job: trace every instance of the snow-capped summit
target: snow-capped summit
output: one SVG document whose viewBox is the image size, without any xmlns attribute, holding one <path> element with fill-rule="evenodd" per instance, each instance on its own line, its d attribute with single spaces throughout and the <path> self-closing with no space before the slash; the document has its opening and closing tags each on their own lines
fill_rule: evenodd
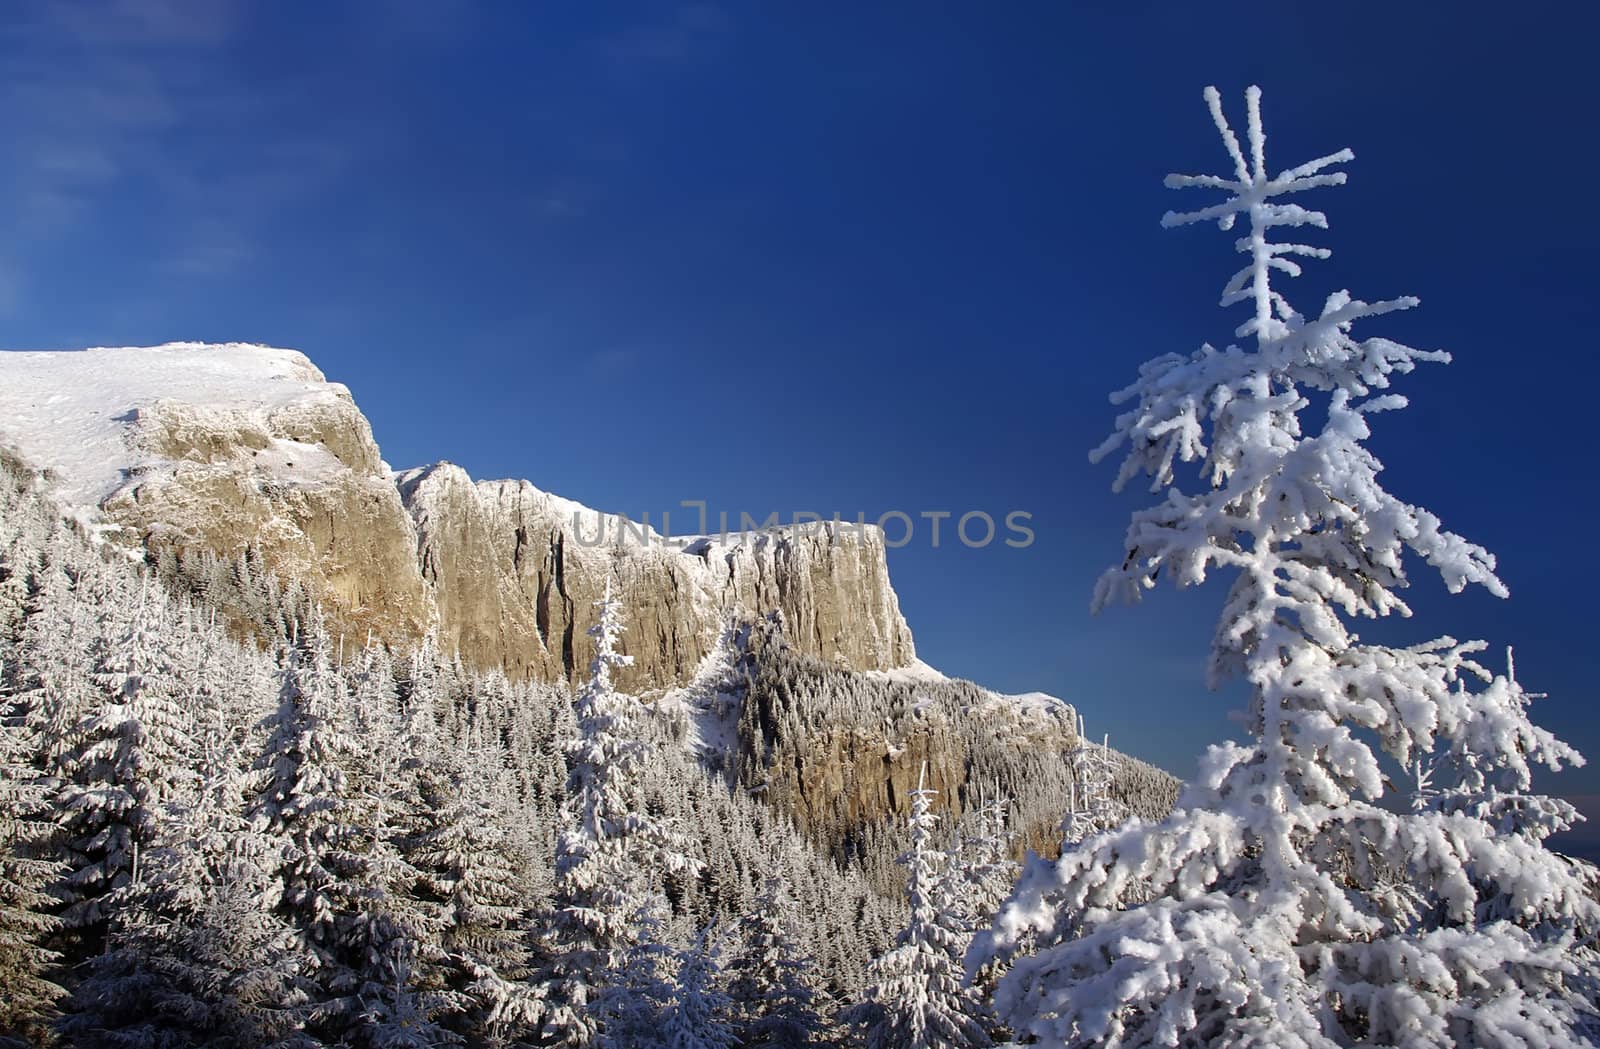
<svg viewBox="0 0 1600 1049">
<path fill-rule="evenodd" d="M 184 427 L 186 415 L 198 422 L 228 415 L 270 432 L 277 417 L 338 404 L 354 406 L 345 386 L 328 382 L 321 371 L 299 351 L 238 343 L 215 344 L 177 342 L 157 346 L 0 353 L 0 443 L 14 448 L 27 461 L 47 467 L 57 477 L 59 495 L 71 505 L 98 506 L 131 482 L 196 449 L 174 447 L 164 429 Z M 311 471 L 326 465 L 326 453 L 308 441 L 276 436 L 254 452 L 268 451 L 278 472 Z"/>
<path fill-rule="evenodd" d="M 469 666 L 552 680 L 574 678 L 587 666 L 590 604 L 610 574 L 624 585 L 631 617 L 655 639 L 629 672 L 627 686 L 650 690 L 689 682 L 735 612 L 752 616 L 782 613 L 791 642 L 803 653 L 856 669 L 892 669 L 915 659 L 913 643 L 888 577 L 882 534 L 874 527 L 669 543 L 666 537 L 519 481 L 476 481 L 448 462 L 396 473 L 383 462 L 368 422 L 342 384 L 331 381 L 299 351 L 246 344 L 173 343 L 155 347 L 0 353 L 0 445 L 49 475 L 55 495 L 81 517 L 150 549 L 235 556 L 248 551 L 279 574 L 298 579 L 323 601 L 335 628 L 351 636 L 374 636 L 404 646 L 430 630 Z"/>
</svg>

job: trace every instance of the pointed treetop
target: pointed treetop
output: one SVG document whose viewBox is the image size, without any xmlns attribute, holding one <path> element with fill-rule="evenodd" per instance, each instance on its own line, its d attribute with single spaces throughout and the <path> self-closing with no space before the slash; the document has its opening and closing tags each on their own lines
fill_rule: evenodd
<svg viewBox="0 0 1600 1049">
<path fill-rule="evenodd" d="M 927 764 L 925 760 L 920 767 L 917 788 L 911 792 L 912 809 L 913 819 L 927 815 L 931 809 L 932 799 L 937 796 L 938 791 L 925 787 L 927 768 Z"/>
<path fill-rule="evenodd" d="M 1215 219 L 1222 230 L 1231 230 L 1238 214 L 1249 215 L 1250 233 L 1236 242 L 1236 249 L 1251 259 L 1225 286 L 1220 305 L 1252 301 L 1256 315 L 1236 330 L 1238 338 L 1254 333 L 1262 344 L 1281 337 L 1300 323 L 1300 317 L 1270 285 L 1270 271 L 1277 270 L 1296 277 L 1302 271 L 1291 255 L 1323 259 L 1331 255 L 1327 249 L 1296 243 L 1272 243 L 1267 240 L 1267 230 L 1279 226 L 1328 228 L 1325 214 L 1288 203 L 1274 203 L 1273 199 L 1315 188 L 1345 184 L 1346 173 L 1324 169 L 1353 160 L 1354 154 L 1346 148 L 1270 176 L 1265 162 L 1265 137 L 1260 110 L 1261 89 L 1253 85 L 1246 90 L 1248 159 L 1223 112 L 1220 93 L 1215 87 L 1206 87 L 1204 97 L 1234 168 L 1233 176 L 1168 174 L 1164 185 L 1174 189 L 1193 187 L 1222 190 L 1230 194 L 1223 202 L 1194 211 L 1165 213 L 1161 224 L 1167 228 Z"/>
<path fill-rule="evenodd" d="M 621 653 L 618 649 L 618 640 L 625 630 L 621 612 L 621 602 L 614 596 L 612 582 L 608 577 L 603 597 L 593 603 L 599 611 L 596 623 L 587 632 L 596 641 L 596 653 L 590 669 L 595 685 L 607 689 L 611 688 L 611 670 L 628 666 L 633 663 L 633 657 Z"/>
</svg>

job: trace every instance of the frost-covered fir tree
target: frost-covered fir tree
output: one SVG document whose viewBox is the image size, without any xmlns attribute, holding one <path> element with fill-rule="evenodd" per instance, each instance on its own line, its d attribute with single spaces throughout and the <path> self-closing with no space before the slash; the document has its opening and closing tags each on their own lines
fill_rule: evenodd
<svg viewBox="0 0 1600 1049">
<path fill-rule="evenodd" d="M 803 954 L 792 931 L 796 907 L 787 877 L 778 872 L 768 877 L 752 906 L 737 922 L 737 946 L 724 971 L 739 1044 L 746 1049 L 801 1049 L 818 1043 L 827 1028 L 819 1012 L 810 959 Z"/>
<path fill-rule="evenodd" d="M 675 983 L 672 990 L 672 1000 L 661 1027 L 661 1041 L 665 1049 L 731 1049 L 735 1046 L 750 1048 L 735 1037 L 729 1017 L 732 1002 L 719 987 L 719 966 L 715 929 L 706 929 L 700 934 L 693 946 L 682 954 Z"/>
<path fill-rule="evenodd" d="M 455 1002 L 450 1028 L 479 1044 L 500 1045 L 536 1018 L 536 1001 L 524 981 L 527 975 L 524 918 L 530 891 L 524 857 L 518 851 L 507 817 L 507 799 L 513 796 L 501 756 L 488 750 L 469 751 L 456 773 L 439 784 L 419 818 L 417 835 L 407 846 L 408 860 L 419 873 L 424 902 L 440 956 L 435 977 Z"/>
<path fill-rule="evenodd" d="M 257 786 L 251 808 L 252 827 L 282 842 L 276 874 L 281 886 L 279 913 L 295 929 L 319 987 L 318 1018 L 345 1016 L 357 1005 L 348 995 L 349 974 L 343 969 L 342 881 L 359 863 L 348 849 L 352 835 L 345 797 L 345 765 L 355 745 L 341 729 L 341 712 L 346 703 L 343 683 L 332 667 L 327 632 L 320 612 L 313 612 L 284 652 L 278 710 L 262 726 L 267 736 L 263 754 L 256 761 Z"/>
<path fill-rule="evenodd" d="M 639 700 L 616 689 L 612 672 L 633 662 L 617 648 L 623 629 L 619 604 L 608 585 L 590 634 L 597 645 L 590 678 L 574 701 L 578 735 L 569 746 L 565 828 L 556 845 L 556 893 L 542 940 L 548 960 L 537 976 L 543 1044 L 586 1046 L 598 1044 L 609 1020 L 613 1029 L 640 1021 L 640 1017 L 623 1015 L 660 992 L 659 952 L 653 942 L 665 908 L 659 880 L 692 867 L 675 835 L 643 806 L 642 773 L 653 748 L 641 737 Z"/>
<path fill-rule="evenodd" d="M 277 876 L 284 843 L 252 827 L 245 817 L 247 740 L 237 720 L 258 704 L 246 675 L 217 673 L 220 665 L 244 656 L 210 632 L 185 638 L 193 657 L 178 663 L 186 685 L 197 786 L 188 799 L 162 807 L 159 842 L 140 856 L 140 878 L 122 893 L 111 913 L 104 950 L 87 959 L 60 1030 L 68 1044 L 85 1048 L 154 1044 L 230 1049 L 250 1045 L 311 1045 L 298 1032 L 306 1014 L 306 959 L 291 928 L 275 913 L 283 890 Z M 183 623 L 169 618 L 162 628 L 175 634 Z"/>
<path fill-rule="evenodd" d="M 1097 744 L 1087 737 L 1083 718 L 1079 716 L 1077 741 L 1067 757 L 1072 774 L 1067 813 L 1062 828 L 1064 841 L 1073 842 L 1118 825 L 1125 815 L 1112 796 L 1111 789 L 1117 763 L 1109 747 L 1108 737 Z"/>
<path fill-rule="evenodd" d="M 637 942 L 619 952 L 620 964 L 595 994 L 591 1008 L 599 1028 L 598 1044 L 606 1049 L 649 1049 L 660 1041 L 663 1022 L 673 1006 L 679 957 L 666 941 L 667 923 L 663 917 L 664 905 L 652 902 L 648 912 L 639 919 L 635 935 Z"/>
<path fill-rule="evenodd" d="M 415 800 L 407 788 L 398 701 L 386 657 L 370 649 L 351 665 L 358 667 L 346 691 L 350 701 L 336 713 L 344 737 L 359 742 L 339 755 L 342 806 L 340 848 L 334 853 L 340 878 L 328 891 L 335 910 L 336 946 L 319 982 L 341 1006 L 345 1041 L 355 1046 L 396 1047 L 440 1044 L 447 1037 L 436 1021 L 445 1013 L 466 1007 L 449 989 L 429 986 L 432 970 L 444 963 L 444 952 L 436 940 L 441 918 L 416 891 L 422 876 L 403 847 L 403 832 L 417 817 Z"/>
<path fill-rule="evenodd" d="M 118 598 L 107 604 L 106 613 L 114 625 L 127 613 L 95 674 L 100 696 L 69 732 L 57 765 L 65 782 L 58 801 L 70 869 L 60 889 L 68 902 L 62 916 L 68 926 L 97 937 L 108 912 L 107 897 L 137 880 L 140 852 L 156 845 L 164 805 L 185 798 L 193 787 L 193 755 L 187 728 L 190 716 L 173 692 L 174 674 L 170 649 L 162 634 L 167 625 L 165 596 L 147 580 L 140 579 L 130 612 Z"/>
<path fill-rule="evenodd" d="M 53 913 L 55 899 L 49 891 L 62 872 L 50 855 L 49 790 L 32 761 L 39 748 L 38 736 L 27 727 L 25 710 L 0 695 L 0 989 L 0 1046 L 38 1044 L 63 992 L 53 979 L 57 957 L 44 943 L 59 925 Z"/>
<path fill-rule="evenodd" d="M 276 914 L 283 889 L 277 875 L 281 843 L 251 827 L 226 801 L 236 793 L 228 782 L 207 781 L 195 806 L 174 814 L 163 832 L 163 844 L 144 855 L 141 880 L 126 891 L 112 915 L 104 951 L 89 958 L 60 1029 L 67 1044 L 91 1049 L 141 1045 L 165 1045 L 212 1049 L 243 1049 L 248 1046 L 310 1047 L 316 1044 L 300 1030 L 309 1015 L 309 962 L 294 930 Z M 231 767 L 223 775 L 237 777 Z"/>
<path fill-rule="evenodd" d="M 1324 227 L 1325 217 L 1284 198 L 1343 182 L 1347 150 L 1269 175 L 1256 88 L 1247 92 L 1247 143 L 1236 141 L 1214 88 L 1204 94 L 1233 166 L 1224 176 L 1168 176 L 1168 186 L 1221 190 L 1222 202 L 1163 219 L 1167 227 L 1215 219 L 1224 230 L 1246 222 L 1235 244 L 1248 261 L 1226 286 L 1221 303 L 1250 308 L 1233 346 L 1153 359 L 1114 401 L 1130 405 L 1094 459 L 1127 446 L 1116 487 L 1147 473 L 1162 501 L 1133 516 L 1122 561 L 1099 581 L 1094 606 L 1135 599 L 1162 579 L 1187 587 L 1222 569 L 1234 574 L 1210 652 L 1211 681 L 1242 678 L 1249 687 L 1248 744 L 1213 745 L 1170 818 L 1097 834 L 1053 863 L 1032 863 L 972 961 L 1007 953 L 1032 934 L 1040 949 L 1016 961 L 996 993 L 997 1010 L 1019 1035 L 1068 1046 L 1220 1046 L 1304 1049 L 1344 1046 L 1568 1046 L 1585 1042 L 1580 1027 L 1593 1010 L 1594 957 L 1574 948 L 1600 917 L 1578 867 L 1544 848 L 1543 836 L 1574 818 L 1569 806 L 1538 804 L 1539 820 L 1519 828 L 1516 814 L 1529 811 L 1531 768 L 1579 761 L 1572 749 L 1529 722 L 1521 689 L 1472 660 L 1480 646 L 1444 639 L 1404 649 L 1362 643 L 1348 621 L 1406 613 L 1407 553 L 1440 573 L 1451 592 L 1473 583 L 1504 597 L 1491 554 L 1443 529 L 1438 518 L 1385 492 L 1366 441 L 1373 416 L 1406 403 L 1386 390 L 1393 378 L 1447 355 L 1350 334 L 1355 323 L 1416 305 L 1414 298 L 1368 303 L 1338 291 L 1314 318 L 1297 312 L 1272 281 L 1326 250 L 1272 239 L 1282 227 Z M 1466 781 L 1457 799 L 1405 813 L 1385 804 L 1384 754 L 1401 768 L 1434 754 L 1448 755 Z M 1179 467 L 1193 467 L 1194 481 L 1180 488 Z"/>
<path fill-rule="evenodd" d="M 953 881 L 951 892 L 955 895 L 965 937 L 960 945 L 964 956 L 975 935 L 989 927 L 1015 884 L 1019 866 L 1012 856 L 1012 838 L 1007 828 L 1008 801 L 1002 800 L 983 805 L 972 817 L 972 830 L 959 840 L 955 853 L 955 863 L 948 875 Z M 986 1001 L 992 994 L 994 984 L 1003 971 L 998 963 L 992 961 L 976 967 L 969 975 L 969 981 L 979 997 Z"/>
<path fill-rule="evenodd" d="M 974 1049 L 991 1045 L 984 1006 L 965 983 L 961 960 L 970 936 L 959 913 L 959 897 L 952 890 L 959 880 L 950 870 L 949 855 L 934 848 L 931 838 L 939 823 L 931 808 L 934 791 L 920 787 L 912 793 L 911 848 L 900 859 L 907 868 L 907 896 L 911 914 L 893 949 L 873 961 L 868 971 L 869 985 L 860 1002 L 846 1013 L 846 1021 L 862 1030 L 866 1049 Z"/>
<path fill-rule="evenodd" d="M 12 677 L 18 668 L 17 651 L 20 628 L 28 609 L 33 583 L 40 565 L 44 532 L 22 514 L 6 513 L 10 508 L 0 508 L 0 687 L 13 686 Z M 0 486 L 7 486 L 13 483 L 9 477 L 0 474 Z"/>
<path fill-rule="evenodd" d="M 442 1045 L 452 1041 L 439 1021 L 445 1014 L 464 1008 L 458 996 L 427 986 L 430 963 L 443 954 L 433 935 L 432 914 L 418 905 L 408 890 L 417 875 L 397 849 L 387 823 L 376 822 L 354 828 L 342 865 L 342 874 L 331 895 L 337 903 L 337 948 L 330 963 L 325 963 L 318 981 L 325 996 L 331 995 L 336 1007 L 323 1029 L 341 1032 L 342 1044 L 379 1049 Z"/>
<path fill-rule="evenodd" d="M 94 658 L 93 602 L 100 596 L 82 566 L 70 564 L 77 552 L 68 529 L 58 523 L 47 539 L 34 578 L 17 649 L 18 667 L 13 669 L 29 726 L 37 737 L 43 758 L 54 774 L 56 762 L 71 744 L 71 733 L 99 700 L 90 675 Z"/>
<path fill-rule="evenodd" d="M 1000 800 L 981 806 L 973 816 L 973 829 L 960 840 L 957 851 L 957 872 L 963 883 L 958 890 L 962 899 L 963 915 L 969 929 L 987 928 L 1016 881 L 1017 865 L 1012 858 L 1012 840 L 1007 828 L 1008 801 Z"/>
</svg>

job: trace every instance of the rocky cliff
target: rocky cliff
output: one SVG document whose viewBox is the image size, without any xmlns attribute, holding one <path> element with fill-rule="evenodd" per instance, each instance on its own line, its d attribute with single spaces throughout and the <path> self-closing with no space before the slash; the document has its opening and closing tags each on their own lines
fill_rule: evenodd
<svg viewBox="0 0 1600 1049">
<path fill-rule="evenodd" d="M 450 463 L 392 475 L 351 395 L 298 352 L 245 345 L 172 344 L 159 347 L 52 353 L 0 353 L 0 443 L 51 474 L 64 499 L 120 529 L 121 539 L 153 552 L 206 549 L 231 558 L 248 551 L 270 570 L 300 580 L 327 608 L 337 629 L 407 647 L 431 630 L 470 667 L 553 680 L 581 674 L 589 664 L 592 603 L 612 578 L 629 606 L 625 649 L 637 659 L 623 683 L 642 692 L 681 683 L 694 671 L 730 618 L 781 612 L 794 647 L 807 655 L 852 669 L 883 669 L 912 663 L 914 646 L 888 578 L 882 535 L 872 529 L 795 531 L 675 544 L 519 481 L 476 482 Z"/>
<path fill-rule="evenodd" d="M 781 612 L 791 644 L 812 657 L 857 670 L 906 666 L 914 660 L 913 643 L 888 577 L 881 532 L 818 525 L 809 530 L 673 541 L 615 516 L 601 514 L 518 481 L 473 482 L 460 467 L 443 463 L 399 475 L 399 490 L 417 528 L 421 571 L 437 600 L 441 644 L 455 648 L 473 666 L 501 665 L 548 679 L 583 675 L 593 654 L 587 632 L 594 602 L 612 579 L 628 603 L 624 648 L 636 661 L 619 677 L 624 686 L 643 691 L 688 680 L 730 620 Z"/>
<path fill-rule="evenodd" d="M 151 557 L 205 551 L 258 564 L 300 584 L 324 605 L 333 628 L 351 639 L 375 637 L 404 650 L 431 633 L 470 668 L 553 682 L 581 678 L 590 662 L 593 604 L 610 580 L 626 603 L 625 651 L 636 659 L 618 683 L 652 699 L 662 719 L 683 718 L 682 740 L 783 812 L 838 861 L 853 854 L 893 857 L 899 845 L 874 838 L 899 826 L 911 788 L 923 775 L 951 811 L 962 813 L 990 790 L 1012 798 L 1019 841 L 1046 851 L 1054 844 L 1066 790 L 1063 754 L 1076 741 L 1073 710 L 1054 698 L 1003 697 L 968 683 L 950 681 L 920 665 L 888 575 L 883 537 L 876 529 L 817 525 L 772 532 L 673 540 L 517 481 L 475 481 L 451 463 L 391 473 L 355 400 L 298 352 L 253 346 L 179 345 L 57 353 L 0 352 L 0 450 L 45 471 L 61 502 L 76 507 L 90 528 Z M 1171 780 L 1153 770 L 1128 764 L 1126 794 L 1153 812 L 1170 805 Z M 739 647 L 736 621 L 782 643 Z M 887 892 L 901 875 L 886 860 L 877 876 Z"/>
<path fill-rule="evenodd" d="M 892 837 L 903 829 L 912 793 L 920 784 L 936 792 L 935 808 L 960 816 L 983 804 L 1006 800 L 1015 847 L 1052 855 L 1061 847 L 1061 823 L 1073 785 L 1069 752 L 1078 744 L 1077 714 L 1071 705 L 1043 693 L 1003 696 L 967 681 L 947 678 L 923 665 L 886 672 L 849 672 L 811 659 L 786 644 L 774 646 L 782 631 L 764 632 L 758 624 L 748 644 L 750 670 L 740 703 L 737 741 L 740 782 L 792 817 L 809 838 L 839 859 L 861 851 L 892 858 L 901 847 L 875 848 L 865 842 L 886 827 Z M 1132 814 L 1156 819 L 1171 811 L 1178 783 L 1162 771 L 1118 753 L 1110 794 Z M 904 873 L 886 863 L 879 887 L 892 892 Z"/>
</svg>

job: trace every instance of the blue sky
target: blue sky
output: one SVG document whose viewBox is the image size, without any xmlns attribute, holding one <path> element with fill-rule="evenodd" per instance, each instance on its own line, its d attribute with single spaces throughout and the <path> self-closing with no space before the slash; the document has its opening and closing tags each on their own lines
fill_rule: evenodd
<svg viewBox="0 0 1600 1049">
<path fill-rule="evenodd" d="M 1593 462 L 1595 211 L 1579 199 L 1593 155 L 1592 13 L 1572 5 L 745 4 L 183 3 L 12 4 L 1 23 L 0 318 L 7 347 L 49 348 L 191 339 L 257 341 L 300 348 L 354 392 L 396 468 L 448 457 L 480 477 L 519 476 L 590 505 L 637 515 L 704 498 L 714 513 L 1030 511 L 1038 540 L 1029 549 L 930 547 L 925 531 L 890 560 L 905 611 L 927 661 L 998 688 L 1059 693 L 1126 748 L 1185 774 L 1204 743 L 1225 736 L 1237 697 L 1207 695 L 1199 682 L 1218 586 L 1090 618 L 1088 591 L 1142 497 L 1110 495 L 1111 470 L 1086 463 L 1114 414 L 1105 399 L 1149 356 L 1226 339 L 1239 318 L 1213 306 L 1234 263 L 1229 237 L 1210 227 L 1161 231 L 1158 217 L 1182 198 L 1160 186 L 1166 171 L 1221 170 L 1224 161 L 1199 93 L 1262 84 L 1274 168 L 1351 146 L 1350 186 L 1321 193 L 1333 254 L 1289 290 L 1305 310 L 1341 286 L 1366 299 L 1415 293 L 1424 307 L 1367 329 L 1457 355 L 1402 382 L 1413 409 L 1379 418 L 1374 442 L 1391 488 L 1500 554 L 1510 602 L 1418 584 L 1416 621 L 1372 633 L 1417 641 L 1445 632 L 1516 645 L 1524 681 L 1549 692 L 1540 719 L 1600 758 L 1600 718 L 1587 658 L 1597 574 L 1585 540 L 1597 517 Z M 1561 778 L 1561 790 L 1600 797 L 1600 771 Z"/>
</svg>

